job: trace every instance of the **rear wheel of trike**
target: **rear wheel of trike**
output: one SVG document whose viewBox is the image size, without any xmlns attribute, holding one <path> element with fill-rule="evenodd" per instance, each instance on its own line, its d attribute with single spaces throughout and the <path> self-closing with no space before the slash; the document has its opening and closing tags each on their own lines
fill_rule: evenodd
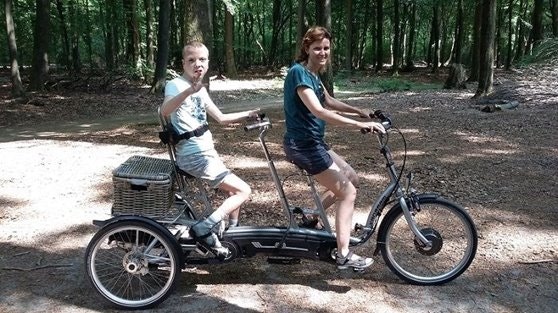
<svg viewBox="0 0 558 313">
<path fill-rule="evenodd" d="M 152 307 L 164 301 L 172 292 L 175 286 L 175 282 L 181 268 L 180 259 L 172 238 L 156 226 L 142 221 L 127 220 L 109 224 L 98 231 L 91 240 L 86 250 L 86 272 L 90 282 L 102 296 L 115 305 L 121 308 L 132 309 L 142 309 Z"/>
</svg>

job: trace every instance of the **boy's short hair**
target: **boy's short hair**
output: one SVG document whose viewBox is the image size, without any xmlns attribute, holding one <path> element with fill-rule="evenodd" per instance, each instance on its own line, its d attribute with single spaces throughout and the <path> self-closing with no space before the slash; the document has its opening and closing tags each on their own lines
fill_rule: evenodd
<svg viewBox="0 0 558 313">
<path fill-rule="evenodd" d="M 202 42 L 197 40 L 195 40 L 187 42 L 183 48 L 182 53 L 182 57 L 184 58 L 186 51 L 190 48 L 205 48 L 207 51 L 207 48 Z"/>
</svg>

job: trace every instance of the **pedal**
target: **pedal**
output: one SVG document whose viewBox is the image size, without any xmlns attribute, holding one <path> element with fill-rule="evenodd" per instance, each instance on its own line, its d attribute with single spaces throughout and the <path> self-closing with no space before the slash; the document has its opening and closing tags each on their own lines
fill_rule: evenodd
<svg viewBox="0 0 558 313">
<path fill-rule="evenodd" d="M 357 223 L 356 223 L 354 227 L 354 231 L 356 232 L 360 231 L 364 229 L 364 225 Z"/>
<path fill-rule="evenodd" d="M 267 262 L 271 264 L 291 265 L 299 264 L 301 263 L 301 259 L 300 258 L 282 257 L 268 257 Z"/>
</svg>

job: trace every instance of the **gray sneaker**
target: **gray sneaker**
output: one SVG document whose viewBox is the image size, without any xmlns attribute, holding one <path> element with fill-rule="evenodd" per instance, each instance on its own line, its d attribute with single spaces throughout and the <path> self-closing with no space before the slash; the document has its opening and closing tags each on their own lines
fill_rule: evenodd
<svg viewBox="0 0 558 313">
<path fill-rule="evenodd" d="M 228 255 L 229 251 L 226 247 L 223 247 L 219 240 L 217 235 L 212 231 L 213 225 L 207 219 L 201 222 L 194 225 L 191 229 L 195 238 L 203 245 L 207 248 L 211 249 L 218 255 L 224 255 L 224 256 Z"/>
<path fill-rule="evenodd" d="M 357 255 L 350 251 L 347 256 L 343 257 L 338 253 L 336 258 L 337 268 L 343 270 L 350 268 L 357 269 L 363 269 L 371 266 L 375 261 L 371 258 L 367 258 L 361 257 Z"/>
</svg>

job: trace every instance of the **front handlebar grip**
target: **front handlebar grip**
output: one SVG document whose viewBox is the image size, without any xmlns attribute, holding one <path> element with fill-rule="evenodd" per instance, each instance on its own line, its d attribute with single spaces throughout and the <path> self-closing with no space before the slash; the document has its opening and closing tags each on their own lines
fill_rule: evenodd
<svg viewBox="0 0 558 313">
<path fill-rule="evenodd" d="M 271 121 L 270 123 L 269 119 L 264 117 L 262 120 L 254 124 L 246 125 L 244 128 L 245 131 L 249 131 L 263 127 L 267 126 L 271 126 Z M 264 116 L 266 115 L 264 114 L 263 114 Z"/>
</svg>

